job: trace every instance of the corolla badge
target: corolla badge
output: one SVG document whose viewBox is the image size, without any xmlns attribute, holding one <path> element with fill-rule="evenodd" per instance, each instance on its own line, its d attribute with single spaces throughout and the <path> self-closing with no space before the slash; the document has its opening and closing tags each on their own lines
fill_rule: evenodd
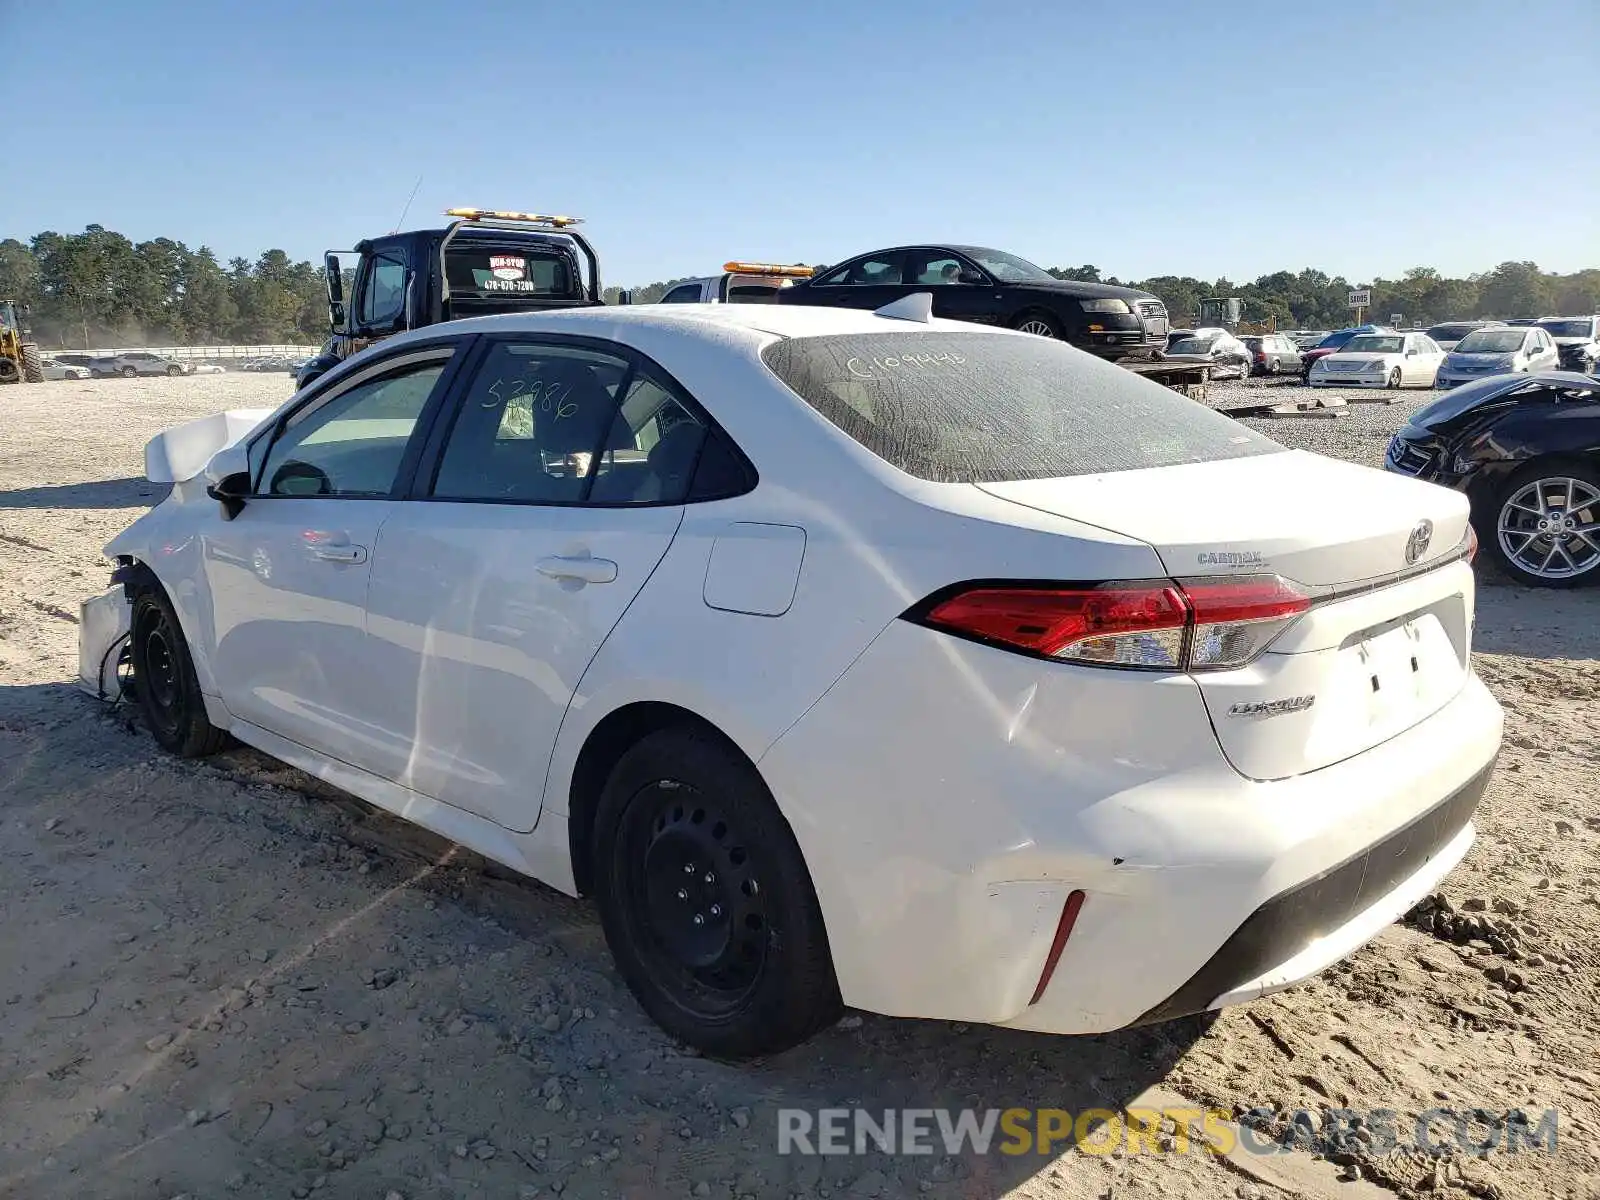
<svg viewBox="0 0 1600 1200">
<path fill-rule="evenodd" d="M 1301 695 L 1276 700 L 1234 703 L 1228 710 L 1228 715 L 1232 717 L 1269 717 L 1304 711 L 1312 707 L 1315 702 L 1315 695 Z"/>
<path fill-rule="evenodd" d="M 1430 543 L 1433 530 L 1432 520 L 1423 519 L 1413 530 L 1408 539 L 1405 550 L 1405 563 L 1409 566 L 1419 561 L 1426 552 Z"/>
</svg>

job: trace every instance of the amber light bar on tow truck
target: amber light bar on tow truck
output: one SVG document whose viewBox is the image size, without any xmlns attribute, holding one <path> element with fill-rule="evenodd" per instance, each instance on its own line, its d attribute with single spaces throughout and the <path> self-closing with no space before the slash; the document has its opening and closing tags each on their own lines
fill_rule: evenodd
<svg viewBox="0 0 1600 1200">
<path fill-rule="evenodd" d="M 734 261 L 724 263 L 724 272 L 731 274 L 766 276 L 777 276 L 791 278 L 809 278 L 813 273 L 813 269 L 806 266 Z"/>
<path fill-rule="evenodd" d="M 507 221 L 531 224 L 536 224 L 559 229 L 582 223 L 582 218 L 570 216 L 537 214 L 502 210 L 492 210 L 477 208 L 452 208 L 446 210 L 445 215 L 465 220 L 484 220 Z"/>
</svg>

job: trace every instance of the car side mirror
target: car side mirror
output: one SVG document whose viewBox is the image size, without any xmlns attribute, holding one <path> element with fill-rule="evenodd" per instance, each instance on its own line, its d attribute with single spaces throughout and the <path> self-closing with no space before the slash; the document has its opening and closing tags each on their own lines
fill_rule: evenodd
<svg viewBox="0 0 1600 1200">
<path fill-rule="evenodd" d="M 243 508 L 251 487 L 250 469 L 247 449 L 241 445 L 227 446 L 216 453 L 208 463 L 204 473 L 207 481 L 206 495 L 220 503 L 225 521 L 234 519 Z"/>
</svg>

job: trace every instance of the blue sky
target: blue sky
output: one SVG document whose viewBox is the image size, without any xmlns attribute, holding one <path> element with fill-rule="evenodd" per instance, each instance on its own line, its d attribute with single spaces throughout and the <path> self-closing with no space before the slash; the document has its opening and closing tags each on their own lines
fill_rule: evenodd
<svg viewBox="0 0 1600 1200">
<path fill-rule="evenodd" d="M 2 94 L 40 158 L 32 178 L 8 172 L 0 189 L 0 238 L 99 223 L 139 240 L 164 234 L 232 256 L 276 246 L 301 259 L 392 228 L 420 173 L 407 225 L 432 224 L 450 204 L 582 214 L 609 282 L 627 285 L 713 270 L 728 257 L 831 262 L 877 246 L 928 239 L 996 244 L 1046 265 L 1093 264 L 1127 279 L 1167 273 L 1238 279 L 1311 264 L 1361 280 L 1425 263 L 1458 274 L 1521 258 L 1555 271 L 1600 265 L 1599 4 L 1594 0 L 1386 0 L 1338 4 L 943 0 L 607 0 L 253 4 L 158 0 L 0 0 L 0 25 L 38 51 L 7 56 Z"/>
</svg>

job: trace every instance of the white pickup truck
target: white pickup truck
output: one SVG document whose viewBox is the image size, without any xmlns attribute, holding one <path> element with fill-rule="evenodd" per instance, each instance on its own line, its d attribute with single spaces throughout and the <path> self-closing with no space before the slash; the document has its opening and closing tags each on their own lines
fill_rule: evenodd
<svg viewBox="0 0 1600 1200">
<path fill-rule="evenodd" d="M 775 303 L 778 290 L 790 285 L 790 280 L 809 277 L 813 272 L 811 267 L 734 261 L 724 263 L 724 272 L 720 275 L 683 280 L 676 284 L 660 297 L 657 303 Z"/>
</svg>

